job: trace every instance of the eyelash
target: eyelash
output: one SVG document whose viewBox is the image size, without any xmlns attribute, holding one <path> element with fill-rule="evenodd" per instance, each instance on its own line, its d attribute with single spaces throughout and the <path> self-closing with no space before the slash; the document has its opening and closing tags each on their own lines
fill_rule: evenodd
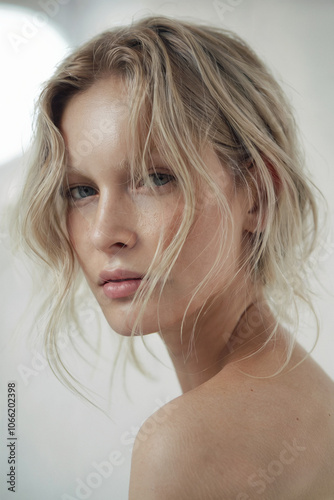
<svg viewBox="0 0 334 500">
<path fill-rule="evenodd" d="M 90 196 L 94 196 L 96 194 L 96 190 L 93 188 L 89 186 L 83 185 L 79 185 L 68 189 L 67 194 L 67 196 L 70 200 L 77 201 L 81 200 Z M 74 192 L 77 190 L 83 190 L 81 189 L 85 190 L 89 189 L 93 191 L 94 191 L 94 195 L 83 196 L 79 196 L 79 197 L 74 196 Z"/>
<path fill-rule="evenodd" d="M 151 179 L 155 178 L 156 179 L 162 178 L 167 179 L 167 182 L 162 184 L 157 185 L 153 185 L 153 187 L 162 187 L 167 184 L 176 180 L 174 176 L 173 175 L 162 172 L 155 172 L 148 175 L 148 178 Z M 142 187 L 145 186 L 144 181 L 144 180 L 139 183 L 138 187 Z"/>
<path fill-rule="evenodd" d="M 84 185 L 78 185 L 68 189 L 66 194 L 67 198 L 71 199 L 73 201 L 79 201 L 92 196 L 96 195 L 96 189 L 90 186 Z M 149 174 L 147 178 L 154 179 L 159 179 L 159 182 L 161 182 L 162 178 L 168 181 L 166 182 L 155 185 L 153 183 L 148 187 L 157 188 L 161 188 L 170 183 L 176 180 L 173 175 L 160 172 L 154 172 L 156 173 Z M 74 193 L 77 189 L 78 191 L 83 190 L 89 190 L 94 191 L 94 194 L 84 196 L 74 197 Z M 141 181 L 136 187 L 140 189 L 145 187 L 145 181 Z"/>
</svg>

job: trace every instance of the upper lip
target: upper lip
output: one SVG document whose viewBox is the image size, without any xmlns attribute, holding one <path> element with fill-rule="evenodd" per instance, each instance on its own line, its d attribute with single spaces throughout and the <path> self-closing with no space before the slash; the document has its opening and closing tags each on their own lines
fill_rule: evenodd
<svg viewBox="0 0 334 500">
<path fill-rule="evenodd" d="M 117 269 L 113 270 L 104 270 L 100 273 L 99 278 L 99 285 L 103 285 L 108 282 L 113 281 L 120 281 L 132 279 L 142 279 L 144 275 L 129 270 L 121 269 Z"/>
</svg>

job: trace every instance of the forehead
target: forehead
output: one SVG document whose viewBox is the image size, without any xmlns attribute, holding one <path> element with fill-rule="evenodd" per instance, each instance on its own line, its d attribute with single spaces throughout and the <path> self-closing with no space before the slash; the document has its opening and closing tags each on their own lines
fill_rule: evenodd
<svg viewBox="0 0 334 500">
<path fill-rule="evenodd" d="M 88 90 L 78 93 L 71 98 L 65 108 L 60 123 L 60 130 L 65 141 L 68 159 L 67 167 L 73 166 L 74 170 L 78 167 L 90 166 L 98 160 L 103 162 L 106 166 L 112 164 L 118 167 L 129 165 L 130 160 L 136 162 L 140 159 L 145 145 L 145 160 L 149 163 L 163 160 L 165 148 L 158 148 L 152 136 L 147 143 L 148 125 L 150 121 L 144 104 L 131 116 L 132 107 L 127 82 L 120 76 L 115 75 L 105 78 L 94 83 Z M 130 130 L 131 125 L 135 127 Z"/>
<path fill-rule="evenodd" d="M 126 146 L 125 142 L 127 126 L 129 115 L 129 101 L 126 87 L 120 77 L 112 76 L 96 82 L 87 90 L 74 95 L 67 104 L 64 110 L 60 124 L 60 130 L 64 139 L 70 163 L 75 167 L 85 162 L 90 162 L 98 157 L 107 159 L 111 155 L 120 155 Z M 124 159 L 120 157 L 114 159 L 118 163 Z"/>
<path fill-rule="evenodd" d="M 97 161 L 108 168 L 112 165 L 118 168 L 125 168 L 129 163 L 130 149 L 132 145 L 127 142 L 129 129 L 130 103 L 129 94 L 126 83 L 122 77 L 113 75 L 95 82 L 88 90 L 74 95 L 70 100 L 64 110 L 60 125 L 61 132 L 64 138 L 68 154 L 68 169 L 74 169 L 84 167 L 91 168 Z M 208 144 L 200 154 L 206 165 L 206 170 L 219 182 L 226 183 L 228 177 L 226 172 L 214 151 L 212 145 Z M 152 141 L 149 148 L 149 157 L 154 162 L 166 161 L 165 155 Z M 172 168 L 178 170 L 177 165 L 173 162 Z"/>
<path fill-rule="evenodd" d="M 78 138 L 84 130 L 84 136 L 93 135 L 96 130 L 100 130 L 102 133 L 107 132 L 112 133 L 117 122 L 128 117 L 129 109 L 128 94 L 124 84 L 119 77 L 112 76 L 99 81 L 95 83 L 86 91 L 80 92 L 72 97 L 67 104 L 63 113 L 60 125 L 61 130 L 66 139 L 71 137 Z"/>
</svg>

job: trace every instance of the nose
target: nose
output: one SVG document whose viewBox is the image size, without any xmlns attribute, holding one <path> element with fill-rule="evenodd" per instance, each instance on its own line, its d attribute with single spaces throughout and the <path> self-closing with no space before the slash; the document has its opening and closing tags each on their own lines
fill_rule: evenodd
<svg viewBox="0 0 334 500">
<path fill-rule="evenodd" d="M 133 208 L 130 201 L 112 198 L 109 194 L 105 197 L 101 196 L 92 222 L 90 235 L 92 244 L 100 251 L 112 253 L 117 252 L 122 248 L 131 249 L 137 244 L 137 233 L 133 227 L 136 218 L 133 213 Z"/>
</svg>

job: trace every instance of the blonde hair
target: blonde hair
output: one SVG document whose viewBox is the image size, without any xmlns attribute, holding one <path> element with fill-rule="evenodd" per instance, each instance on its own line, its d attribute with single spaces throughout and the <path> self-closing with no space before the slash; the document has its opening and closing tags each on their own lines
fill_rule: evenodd
<svg viewBox="0 0 334 500">
<path fill-rule="evenodd" d="M 132 176 L 145 175 L 147 159 L 154 145 L 168 163 L 179 183 L 186 207 L 179 227 L 170 244 L 163 251 L 160 245 L 148 272 L 152 277 L 148 290 L 139 290 L 134 299 L 142 303 L 136 323 L 137 331 L 148 301 L 159 279 L 166 279 L 181 251 L 195 217 L 199 186 L 204 182 L 212 194 L 212 200 L 219 205 L 223 217 L 229 217 L 228 203 L 207 170 L 200 153 L 205 144 L 210 143 L 221 161 L 222 167 L 232 174 L 236 189 L 243 185 L 257 200 L 260 220 L 266 217 L 265 227 L 259 226 L 250 237 L 250 250 L 242 265 L 255 283 L 262 287 L 278 321 L 293 324 L 298 298 L 313 308 L 307 284 L 307 262 L 315 246 L 318 222 L 317 209 L 311 181 L 307 178 L 296 132 L 296 125 L 289 105 L 280 87 L 264 64 L 240 38 L 225 30 L 183 22 L 163 17 L 148 17 L 125 27 L 118 27 L 98 35 L 65 59 L 45 86 L 38 101 L 34 156 L 20 200 L 19 225 L 27 248 L 47 265 L 53 276 L 54 286 L 48 299 L 50 317 L 46 337 L 49 354 L 57 349 L 56 335 L 60 317 L 69 311 L 78 273 L 78 267 L 66 228 L 66 201 L 60 196 L 65 180 L 66 154 L 64 141 L 59 127 L 64 109 L 73 96 L 88 89 L 97 81 L 112 75 L 121 77 L 128 88 L 131 100 L 129 140 L 133 146 Z M 206 286 L 223 266 L 228 245 L 221 227 L 217 233 L 221 241 L 221 254 L 206 279 L 194 293 L 192 300 L 201 287 Z M 60 356 L 53 354 L 51 363 L 57 373 L 63 368 Z"/>
</svg>

